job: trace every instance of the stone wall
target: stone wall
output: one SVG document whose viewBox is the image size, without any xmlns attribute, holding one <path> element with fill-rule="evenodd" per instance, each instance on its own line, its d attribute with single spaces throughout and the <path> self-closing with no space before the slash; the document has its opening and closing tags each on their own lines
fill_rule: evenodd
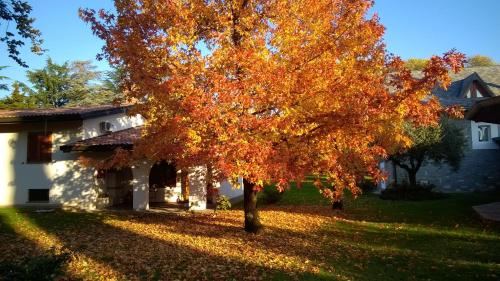
<svg viewBox="0 0 500 281">
<path fill-rule="evenodd" d="M 462 128 L 466 136 L 467 142 L 465 156 L 462 160 L 460 167 L 457 171 L 453 171 L 447 164 L 439 165 L 427 164 L 420 169 L 417 175 L 417 181 L 424 183 L 434 184 L 438 189 L 444 192 L 467 192 L 481 190 L 488 190 L 500 186 L 500 149 L 472 149 L 471 122 L 467 120 L 461 121 L 454 121 L 454 123 Z M 398 182 L 408 181 L 408 177 L 406 171 L 398 167 L 396 172 L 397 174 Z M 391 162 L 385 167 L 389 175 L 389 182 L 394 181 L 394 168 Z"/>
</svg>

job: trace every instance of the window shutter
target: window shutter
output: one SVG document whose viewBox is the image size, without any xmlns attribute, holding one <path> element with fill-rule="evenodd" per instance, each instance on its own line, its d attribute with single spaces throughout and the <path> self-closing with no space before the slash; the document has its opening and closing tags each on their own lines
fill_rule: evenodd
<svg viewBox="0 0 500 281">
<path fill-rule="evenodd" d="M 48 133 L 40 135 L 40 161 L 43 162 L 51 162 L 52 160 L 52 135 L 49 131 Z"/>
<path fill-rule="evenodd" d="M 40 163 L 51 162 L 52 158 L 52 135 L 50 132 L 46 133 L 40 132 L 32 132 L 28 134 L 28 140 L 27 163 Z"/>
<path fill-rule="evenodd" d="M 39 152 L 38 137 L 38 133 L 29 133 L 28 136 L 28 147 L 27 158 L 27 162 L 35 162 L 39 161 Z"/>
</svg>

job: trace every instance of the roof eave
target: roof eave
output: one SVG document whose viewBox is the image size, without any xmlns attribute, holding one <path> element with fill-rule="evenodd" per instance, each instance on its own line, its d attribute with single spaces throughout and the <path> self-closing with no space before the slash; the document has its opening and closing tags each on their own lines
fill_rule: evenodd
<svg viewBox="0 0 500 281">
<path fill-rule="evenodd" d="M 127 150 L 132 150 L 133 148 L 133 144 L 125 143 L 127 144 L 114 144 L 92 145 L 64 145 L 60 146 L 60 150 L 64 152 L 64 153 L 77 152 L 111 152 L 118 148 L 121 148 Z"/>
<path fill-rule="evenodd" d="M 500 99 L 500 95 L 492 98 L 487 99 L 476 102 L 470 110 L 466 114 L 465 118 L 471 120 L 478 122 L 500 123 L 500 118 L 493 119 L 489 118 L 485 119 L 487 115 L 491 114 L 494 112 L 500 112 Z M 481 114 L 486 110 L 485 114 Z"/>
<path fill-rule="evenodd" d="M 0 124 L 5 123 L 29 123 L 42 122 L 49 121 L 47 122 L 70 121 L 79 121 L 87 119 L 101 117 L 103 116 L 121 113 L 126 113 L 129 108 L 134 105 L 125 105 L 123 106 L 98 110 L 85 113 L 68 113 L 66 114 L 62 113 L 51 115 L 50 114 L 44 115 L 39 115 L 16 117 L 8 117 L 0 118 Z"/>
</svg>

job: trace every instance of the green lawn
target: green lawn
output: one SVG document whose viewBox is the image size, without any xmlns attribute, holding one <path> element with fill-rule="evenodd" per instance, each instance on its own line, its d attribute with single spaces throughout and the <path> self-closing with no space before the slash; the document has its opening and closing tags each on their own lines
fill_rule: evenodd
<svg viewBox="0 0 500 281">
<path fill-rule="evenodd" d="M 261 214 L 266 230 L 260 235 L 247 235 L 241 228 L 243 219 L 241 210 L 180 215 L 155 213 L 113 212 L 92 213 L 59 211 L 52 213 L 37 214 L 28 209 L 0 208 L 0 264 L 26 262 L 25 258 L 36 257 L 52 247 L 58 252 L 70 252 L 71 259 L 62 269 L 61 276 L 71 279 L 90 280 L 162 280 L 166 279 L 219 280 L 413 280 L 500 280 L 500 225 L 481 221 L 470 206 L 500 200 L 499 192 L 486 193 L 454 194 L 443 200 L 412 202 L 384 201 L 373 195 L 365 195 L 355 200 L 347 197 L 344 212 L 332 211 L 329 205 L 310 184 L 306 183 L 302 189 L 293 188 L 285 192 L 281 201 L 274 205 L 260 205 Z"/>
<path fill-rule="evenodd" d="M 500 224 L 481 220 L 473 210 L 472 206 L 500 200 L 499 192 L 484 193 L 452 194 L 448 198 L 440 200 L 418 201 L 383 201 L 373 194 L 362 196 L 355 200 L 349 197 L 345 201 L 345 211 L 338 214 L 344 219 L 327 225 L 323 231 L 348 248 L 355 248 L 354 252 L 342 258 L 331 259 L 331 264 L 339 268 L 354 280 L 500 280 Z M 314 188 L 307 185 L 302 189 L 292 189 L 284 194 L 278 205 L 313 204 L 329 205 Z M 304 280 L 335 280 L 335 276 L 325 272 L 320 276 L 305 276 Z"/>
</svg>

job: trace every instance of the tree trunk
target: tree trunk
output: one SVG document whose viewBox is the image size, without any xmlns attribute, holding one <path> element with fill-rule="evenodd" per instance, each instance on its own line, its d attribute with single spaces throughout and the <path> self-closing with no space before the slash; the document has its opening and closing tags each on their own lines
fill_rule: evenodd
<svg viewBox="0 0 500 281">
<path fill-rule="evenodd" d="M 408 170 L 407 173 L 408 171 L 409 182 L 411 187 L 416 187 L 417 185 L 416 176 L 417 172 L 416 171 Z"/>
<path fill-rule="evenodd" d="M 207 199 L 207 203 L 211 204 L 215 204 L 217 199 L 216 189 L 214 188 L 213 179 L 213 172 L 212 167 L 211 165 L 207 165 L 206 180 L 206 187 Z"/>
<path fill-rule="evenodd" d="M 252 233 L 258 233 L 262 228 L 258 214 L 257 205 L 257 191 L 253 189 L 255 185 L 245 179 L 243 180 L 244 186 L 244 210 L 245 220 L 244 225 L 245 231 Z"/>
<path fill-rule="evenodd" d="M 341 199 L 337 200 L 335 200 L 332 204 L 332 209 L 335 210 L 343 210 L 343 200 Z"/>
</svg>

